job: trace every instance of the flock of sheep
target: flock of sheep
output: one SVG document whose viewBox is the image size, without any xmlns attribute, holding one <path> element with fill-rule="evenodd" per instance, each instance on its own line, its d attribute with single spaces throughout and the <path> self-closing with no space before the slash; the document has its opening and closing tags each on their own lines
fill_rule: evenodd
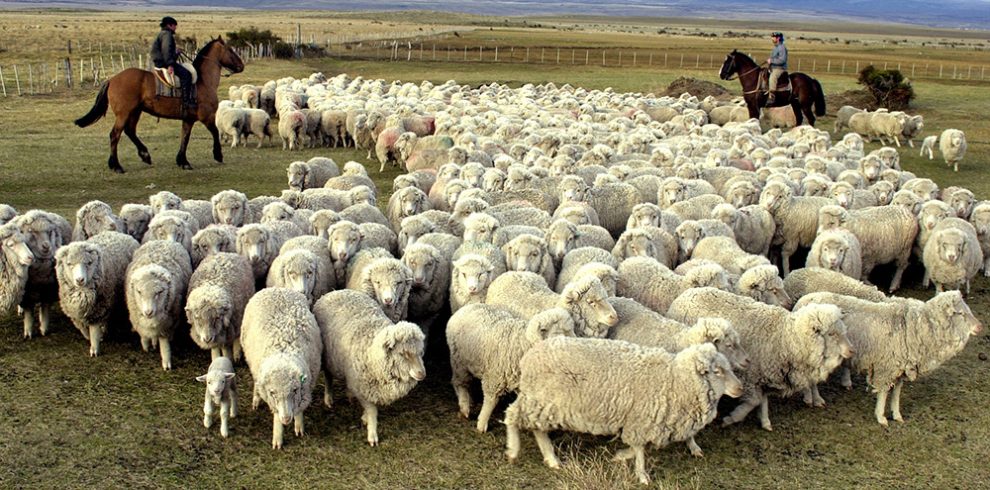
<svg viewBox="0 0 990 490">
<path fill-rule="evenodd" d="M 265 136 L 270 110 L 280 116 L 279 133 L 295 148 L 306 133 L 311 143 L 356 146 L 404 168 L 381 212 L 378 189 L 361 164 L 319 157 L 287 166 L 288 188 L 279 196 L 248 197 L 235 189 L 219 192 L 206 202 L 158 192 L 145 204 L 126 204 L 117 212 L 98 200 L 79 208 L 74 226 L 57 214 L 0 207 L 0 312 L 16 309 L 24 316 L 24 337 L 48 332 L 52 305 L 58 303 L 98 356 L 103 336 L 130 323 L 145 350 L 159 348 L 162 368 L 172 369 L 171 341 L 186 331 L 214 360 L 199 381 L 206 383 L 203 424 L 209 428 L 218 412 L 224 437 L 238 408 L 234 365 L 243 355 L 253 378 L 252 406 L 265 402 L 273 415 L 272 447 L 281 448 L 285 424 L 304 434 L 303 416 L 322 370 L 327 382 L 324 401 L 330 407 L 330 380 L 340 380 L 361 406 L 369 445 L 378 444 L 378 409 L 404 396 L 426 377 L 422 355 L 428 342 L 446 337 L 458 410 L 466 419 L 474 409 L 469 382 L 480 379 L 483 398 L 476 429 L 485 432 L 501 395 L 518 394 L 505 413 L 508 458 L 519 457 L 521 429 L 532 430 L 547 466 L 559 466 L 548 432 L 559 429 L 619 436 L 627 446 L 615 458 L 634 459 L 637 478 L 648 483 L 643 447 L 685 441 L 693 455 L 703 454 L 693 436 L 713 420 L 722 395 L 741 399 L 722 424 L 738 423 L 758 406 L 760 425 L 770 431 L 769 398 L 801 394 L 810 406 L 825 405 L 816 387 L 841 367 L 843 386 L 851 386 L 851 372 L 864 372 L 877 397 L 875 419 L 886 426 L 888 410 L 899 422 L 901 385 L 933 370 L 958 353 L 981 328 L 960 293 L 980 271 L 990 275 L 990 206 L 962 187 L 945 188 L 901 170 L 897 150 L 887 147 L 865 154 L 863 137 L 851 132 L 833 143 L 828 133 L 805 126 L 762 133 L 757 120 L 710 124 L 715 99 L 657 97 L 550 84 L 522 87 L 415 84 L 315 75 L 305 80 L 284 79 L 256 88 L 238 88 L 264 124 L 228 132 L 236 144 L 247 133 Z M 910 262 L 921 263 L 938 293 L 928 302 L 886 295 L 868 282 L 874 266 L 891 263 L 897 267 L 888 289 L 896 291 Z M 798 249 L 810 249 L 805 265 L 791 260 Z M 231 101 L 225 111 L 249 111 Z"/>
</svg>

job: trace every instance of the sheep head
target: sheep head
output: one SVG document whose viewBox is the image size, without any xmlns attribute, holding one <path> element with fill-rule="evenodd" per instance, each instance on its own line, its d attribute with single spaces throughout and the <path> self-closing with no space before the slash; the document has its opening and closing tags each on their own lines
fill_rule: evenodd
<svg viewBox="0 0 990 490">
<path fill-rule="evenodd" d="M 531 344 L 550 338 L 560 336 L 575 337 L 574 322 L 570 314 L 566 309 L 554 307 L 541 312 L 532 317 L 527 324 L 525 332 L 525 337 Z"/>
<path fill-rule="evenodd" d="M 484 294 L 492 280 L 492 275 L 494 271 L 494 267 L 488 259 L 480 255 L 474 254 L 466 254 L 453 263 L 454 269 L 452 276 L 452 282 L 461 285 L 469 294 L 473 295 Z"/>
<path fill-rule="evenodd" d="M 221 288 L 209 288 L 199 287 L 190 291 L 185 308 L 186 317 L 191 327 L 191 336 L 200 346 L 211 347 L 216 344 L 229 342 L 224 334 L 234 323 L 232 301 L 229 293 Z"/>
<path fill-rule="evenodd" d="M 131 273 L 128 283 L 127 294 L 138 307 L 141 318 L 150 319 L 161 316 L 166 316 L 170 313 L 167 309 L 173 300 L 173 292 L 172 288 L 173 276 L 169 271 L 160 265 L 152 264 L 139 267 Z"/>
<path fill-rule="evenodd" d="M 501 248 L 505 256 L 508 270 L 521 271 L 540 273 L 545 265 L 544 259 L 548 258 L 546 241 L 542 238 L 537 237 L 530 235 L 520 235 L 507 243 Z"/>
<path fill-rule="evenodd" d="M 247 220 L 245 218 L 248 211 L 248 201 L 246 195 L 237 191 L 227 190 L 214 195 L 211 199 L 211 203 L 213 207 L 213 220 L 218 224 L 223 224 L 235 226 L 243 226 Z"/>
<path fill-rule="evenodd" d="M 330 226 L 327 231 L 330 253 L 332 260 L 336 263 L 345 263 L 359 251 L 364 237 L 357 224 L 349 221 L 340 221 Z"/>
<path fill-rule="evenodd" d="M 597 277 L 579 276 L 565 287 L 561 295 L 561 306 L 569 310 L 575 322 L 576 332 L 582 336 L 589 337 L 604 337 L 610 327 L 615 326 L 618 322 L 618 316 L 615 310 L 607 300 L 609 295 Z"/>
<path fill-rule="evenodd" d="M 307 163 L 302 161 L 296 161 L 289 164 L 287 171 L 288 188 L 291 190 L 302 191 L 305 187 L 305 183 L 309 169 Z"/>
<path fill-rule="evenodd" d="M 412 274 L 412 286 L 419 288 L 426 288 L 433 284 L 435 271 L 442 259 L 440 253 L 435 247 L 425 244 L 415 244 L 407 247 L 402 257 L 402 262 L 408 267 Z"/>
<path fill-rule="evenodd" d="M 421 381 L 427 376 L 423 361 L 425 336 L 420 328 L 412 323 L 401 321 L 393 325 L 387 326 L 379 330 L 376 334 L 369 349 L 368 358 L 376 371 L 376 375 L 384 381 L 398 382 Z"/>
<path fill-rule="evenodd" d="M 300 414 L 302 409 L 310 404 L 312 395 L 311 390 L 311 381 L 308 373 L 294 360 L 284 354 L 275 354 L 264 359 L 259 369 L 255 385 L 255 391 L 267 404 L 282 425 L 287 425 L 292 422 L 295 416 Z"/>
</svg>

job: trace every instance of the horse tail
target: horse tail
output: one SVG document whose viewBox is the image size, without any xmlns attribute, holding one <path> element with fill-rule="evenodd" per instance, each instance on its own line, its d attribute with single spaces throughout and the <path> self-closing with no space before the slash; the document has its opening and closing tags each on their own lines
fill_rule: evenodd
<svg viewBox="0 0 990 490">
<path fill-rule="evenodd" d="M 76 125 L 83 128 L 90 126 L 104 116 L 108 108 L 108 97 L 109 81 L 107 81 L 102 84 L 94 105 L 87 114 L 74 121 Z"/>
<path fill-rule="evenodd" d="M 812 81 L 816 90 L 814 103 L 815 115 L 818 116 L 825 116 L 826 112 L 826 103 L 823 89 L 820 83 L 817 79 L 811 78 Z"/>
</svg>

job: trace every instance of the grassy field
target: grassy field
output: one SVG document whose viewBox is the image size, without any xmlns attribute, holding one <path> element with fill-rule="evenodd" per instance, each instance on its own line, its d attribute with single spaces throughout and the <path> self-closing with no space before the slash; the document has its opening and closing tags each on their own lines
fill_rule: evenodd
<svg viewBox="0 0 990 490">
<path fill-rule="evenodd" d="M 141 353 L 135 335 L 121 331 L 98 359 L 88 359 L 83 338 L 60 316 L 48 338 L 22 341 L 20 319 L 10 314 L 0 321 L 0 487 L 221 487 L 268 488 L 293 486 L 401 488 L 603 488 L 635 486 L 631 473 L 607 461 L 619 441 L 568 434 L 553 436 L 566 465 L 559 473 L 545 469 L 531 437 L 524 437 L 520 463 L 508 465 L 503 457 L 504 429 L 498 424 L 485 436 L 457 416 L 442 339 L 432 339 L 427 361 L 428 379 L 398 404 L 380 410 L 381 448 L 366 446 L 357 407 L 345 402 L 337 386 L 337 405 L 331 410 L 314 403 L 306 413 L 307 437 L 288 436 L 282 453 L 270 450 L 271 418 L 267 410 L 251 412 L 249 370 L 240 365 L 242 415 L 233 421 L 230 440 L 201 427 L 202 387 L 192 379 L 205 371 L 209 358 L 184 337 L 176 348 L 175 371 L 161 372 L 157 354 Z M 847 487 L 976 488 L 990 480 L 985 453 L 990 444 L 987 380 L 990 366 L 977 355 L 990 351 L 990 336 L 980 336 L 942 370 L 905 388 L 904 422 L 884 429 L 872 419 L 873 396 L 863 390 L 862 381 L 849 393 L 832 384 L 822 389 L 829 408 L 808 410 L 798 399 L 773 401 L 774 433 L 763 432 L 752 419 L 730 429 L 708 428 L 698 436 L 706 458 L 692 459 L 682 444 L 650 453 L 648 464 L 657 485 L 666 488 Z M 106 168 L 108 121 L 81 130 L 70 123 L 91 106 L 94 92 L 0 100 L 0 200 L 21 209 L 44 208 L 70 217 L 86 200 L 101 199 L 117 208 L 125 202 L 145 202 L 150 194 L 167 189 L 187 198 L 204 198 L 229 187 L 254 195 L 275 194 L 284 187 L 287 163 L 317 155 L 367 163 L 380 189 L 389 191 L 396 169 L 381 174 L 359 151 L 318 149 L 288 153 L 277 147 L 225 149 L 226 164 L 213 163 L 206 129 L 195 127 L 189 155 L 195 171 L 180 171 L 174 164 L 179 125 L 146 117 L 138 129 L 156 161 L 150 168 L 140 163 L 129 141 L 119 147 L 125 175 L 110 174 Z M 222 94 L 229 84 L 256 83 L 288 75 L 301 77 L 317 71 L 412 81 L 453 79 L 473 85 L 495 81 L 514 85 L 551 81 L 593 88 L 613 87 L 617 91 L 658 92 L 681 74 L 716 82 L 713 70 L 663 70 L 644 67 L 617 69 L 594 66 L 310 60 L 301 63 L 258 62 L 223 83 Z M 965 185 L 983 199 L 990 194 L 983 166 L 990 156 L 990 126 L 981 109 L 990 106 L 985 84 L 924 80 L 916 83 L 918 98 L 912 111 L 926 115 L 926 135 L 951 127 L 965 129 L 971 147 L 958 173 L 949 172 L 941 162 L 922 159 L 909 148 L 902 152 L 903 167 L 944 185 Z M 578 41 L 570 33 L 526 31 L 528 39 L 513 31 L 483 33 L 501 39 L 566 47 Z M 990 314 L 989 282 L 979 279 L 968 302 L 982 320 Z M 852 76 L 819 76 L 829 95 L 856 88 Z M 610 34 L 601 41 L 636 46 L 637 40 L 659 44 L 654 38 Z M 932 292 L 909 288 L 904 294 L 922 299 Z M 906 281 L 916 286 L 920 272 L 914 268 Z M 832 117 L 825 117 L 820 127 L 831 128 Z M 738 94 L 738 85 L 720 82 Z M 768 51 L 761 41 L 752 48 Z"/>
</svg>

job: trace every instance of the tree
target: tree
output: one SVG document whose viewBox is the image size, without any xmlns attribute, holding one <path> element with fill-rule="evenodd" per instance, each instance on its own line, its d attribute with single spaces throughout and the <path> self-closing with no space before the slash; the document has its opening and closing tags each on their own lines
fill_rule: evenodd
<svg viewBox="0 0 990 490">
<path fill-rule="evenodd" d="M 892 110 L 900 110 L 907 109 L 911 100 L 915 98 L 915 94 L 909 81 L 905 79 L 899 70 L 880 70 L 869 64 L 859 72 L 858 83 L 864 86 L 876 100 L 878 107 L 885 107 Z"/>
</svg>

